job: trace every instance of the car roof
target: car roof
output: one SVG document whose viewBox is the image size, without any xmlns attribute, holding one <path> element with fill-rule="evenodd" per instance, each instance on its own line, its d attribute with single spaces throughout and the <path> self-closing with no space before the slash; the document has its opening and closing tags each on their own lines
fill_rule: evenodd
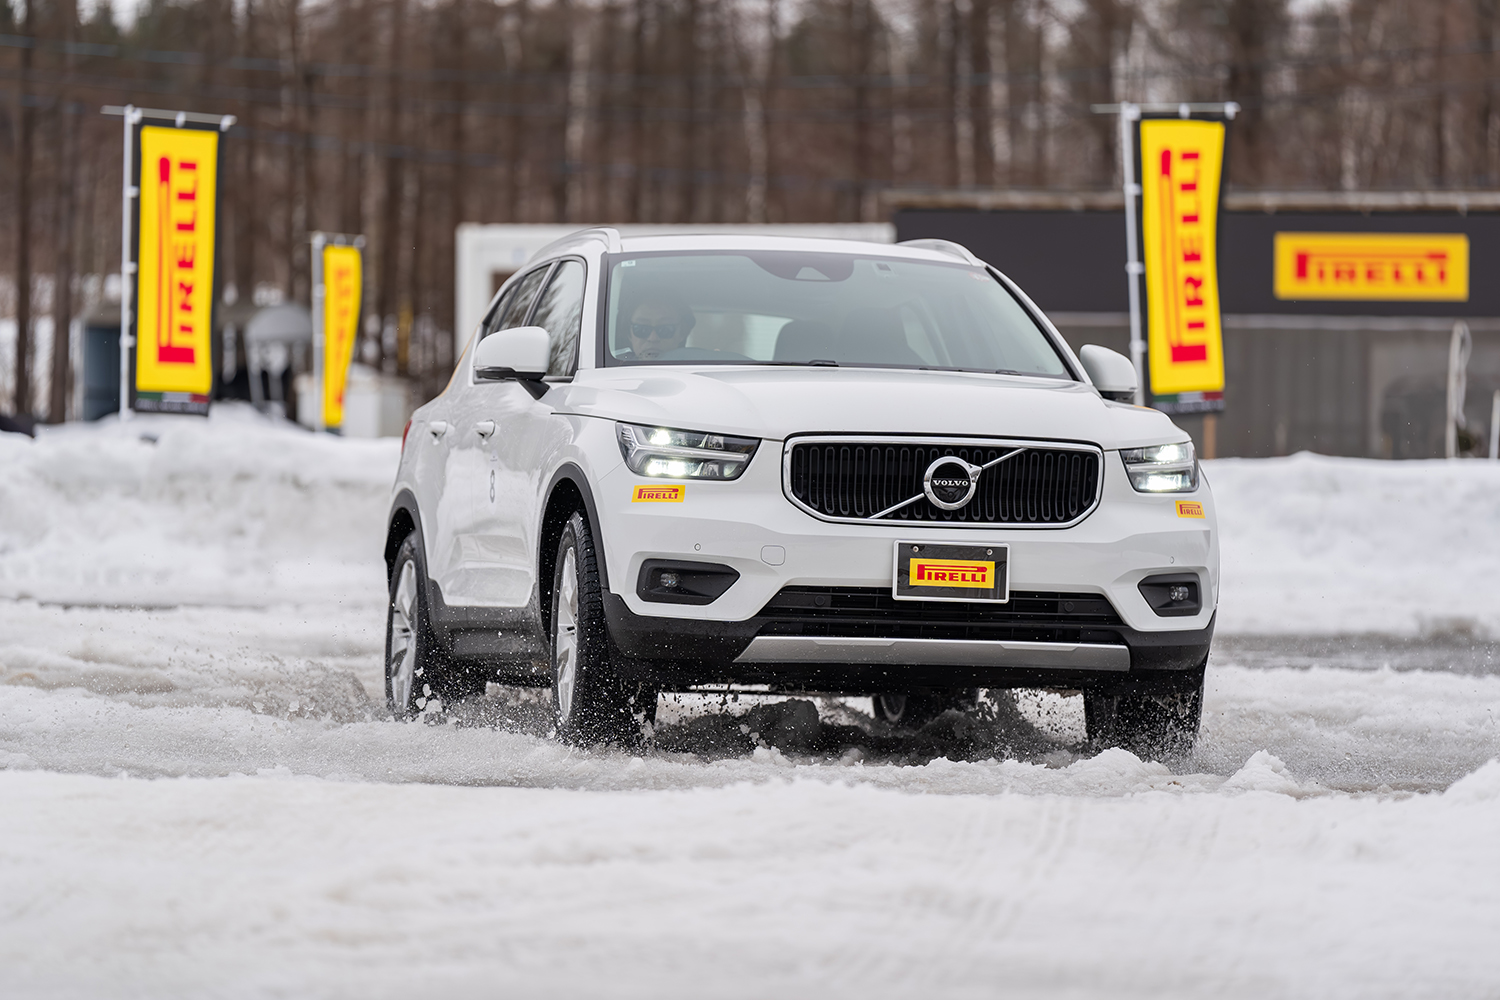
<svg viewBox="0 0 1500 1000">
<path fill-rule="evenodd" d="M 724 232 L 638 235 L 623 237 L 615 230 L 599 228 L 574 233 L 542 249 L 532 259 L 538 261 L 575 249 L 584 242 L 602 242 L 611 252 L 640 253 L 683 251 L 731 251 L 742 250 L 833 253 L 944 263 L 981 263 L 966 248 L 945 241 L 927 240 L 894 244 L 844 239 L 780 234 Z"/>
<path fill-rule="evenodd" d="M 953 262 L 955 256 L 923 248 L 855 240 L 801 236 L 753 234 L 710 234 L 650 235 L 624 238 L 621 242 L 623 252 L 642 252 L 684 250 L 772 250 L 835 253 Z"/>
</svg>

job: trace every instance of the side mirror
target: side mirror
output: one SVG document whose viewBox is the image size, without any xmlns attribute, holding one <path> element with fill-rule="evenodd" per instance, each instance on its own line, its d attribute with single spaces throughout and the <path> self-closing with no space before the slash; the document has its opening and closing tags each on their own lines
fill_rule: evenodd
<svg viewBox="0 0 1500 1000">
<path fill-rule="evenodd" d="M 513 379 L 526 380 L 539 380 L 546 374 L 549 364 L 551 346 L 549 333 L 542 327 L 530 326 L 498 331 L 480 341 L 474 351 L 474 371 L 476 379 L 496 381 Z"/>
<path fill-rule="evenodd" d="M 1119 353 L 1097 345 L 1090 344 L 1082 347 L 1079 353 L 1079 359 L 1086 373 L 1096 388 L 1105 399 L 1123 402 L 1132 402 L 1138 385 L 1135 369 L 1131 361 Z"/>
</svg>

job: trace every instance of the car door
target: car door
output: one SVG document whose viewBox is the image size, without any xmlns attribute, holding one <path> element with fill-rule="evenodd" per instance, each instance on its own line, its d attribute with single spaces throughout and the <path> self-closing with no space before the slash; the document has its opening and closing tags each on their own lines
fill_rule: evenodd
<svg viewBox="0 0 1500 1000">
<path fill-rule="evenodd" d="M 450 463 L 451 446 L 459 436 L 454 427 L 454 413 L 463 410 L 472 352 L 479 339 L 496 328 L 516 295 L 517 283 L 511 282 L 486 313 L 455 364 L 455 372 L 448 387 L 425 408 L 423 420 L 411 428 L 406 448 L 415 449 L 413 482 L 422 516 L 426 560 L 429 576 L 438 581 L 448 599 L 454 565 L 459 556 L 456 528 L 467 518 L 455 508 L 463 498 L 460 490 L 449 489 L 447 479 L 456 469 L 456 463 Z"/>
<path fill-rule="evenodd" d="M 525 389 L 513 382 L 476 382 L 472 374 L 472 349 L 455 378 L 455 399 L 449 411 L 443 496 L 438 505 L 438 543 L 443 549 L 429 570 L 449 605 L 490 606 L 520 604 L 514 598 L 514 585 L 499 568 L 508 560 L 494 549 L 499 538 L 493 528 L 497 503 L 503 503 L 504 487 L 499 481 L 492 440 L 498 424 L 497 416 L 520 402 L 511 398 L 517 392 L 530 399 Z M 553 266 L 550 261 L 527 272 L 508 290 L 479 334 L 479 340 L 498 331 L 524 325 Z"/>
<path fill-rule="evenodd" d="M 481 420 L 495 427 L 484 444 L 489 469 L 488 484 L 489 516 L 484 521 L 481 549 L 490 559 L 496 603 L 515 608 L 529 601 L 535 582 L 537 532 L 548 456 L 567 443 L 569 424 L 554 417 L 555 392 L 537 396 L 532 386 L 512 381 L 487 384 L 491 391 L 484 395 Z M 567 257 L 556 264 L 525 325 L 544 327 L 551 338 L 548 379 L 570 378 L 576 369 L 587 272 L 582 260 Z M 550 589 L 550 581 L 544 581 L 543 594 Z"/>
</svg>

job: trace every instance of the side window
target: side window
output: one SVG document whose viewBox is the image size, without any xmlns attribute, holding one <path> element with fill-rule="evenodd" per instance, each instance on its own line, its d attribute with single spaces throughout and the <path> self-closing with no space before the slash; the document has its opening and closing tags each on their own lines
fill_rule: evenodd
<svg viewBox="0 0 1500 1000">
<path fill-rule="evenodd" d="M 585 266 L 577 260 L 565 260 L 559 264 L 539 300 L 531 324 L 542 327 L 549 332 L 551 345 L 548 375 L 565 376 L 573 374 L 576 364 L 582 319 L 585 279 Z"/>
<path fill-rule="evenodd" d="M 481 325 L 480 338 L 481 340 L 500 328 L 499 323 L 507 310 L 510 303 L 515 297 L 515 286 L 503 295 L 485 317 Z"/>
<path fill-rule="evenodd" d="M 493 325 L 486 328 L 485 335 L 500 330 L 516 327 L 524 324 L 528 312 L 540 286 L 550 269 L 550 264 L 541 266 L 525 275 L 502 299 L 495 310 Z"/>
</svg>

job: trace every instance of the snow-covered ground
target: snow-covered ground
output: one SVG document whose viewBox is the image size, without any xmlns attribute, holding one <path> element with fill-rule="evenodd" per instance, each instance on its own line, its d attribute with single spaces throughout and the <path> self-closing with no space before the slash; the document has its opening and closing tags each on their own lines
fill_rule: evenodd
<svg viewBox="0 0 1500 1000">
<path fill-rule="evenodd" d="M 1304 453 L 1287 458 L 1266 460 L 1227 459 L 1204 464 L 1219 507 L 1224 569 L 1219 627 L 1221 632 L 1302 634 L 1375 633 L 1430 636 L 1451 633 L 1500 639 L 1500 597 L 1496 585 L 1500 562 L 1500 463 L 1438 460 L 1399 462 L 1331 458 Z"/>
<path fill-rule="evenodd" d="M 1173 771 L 1117 751 L 1086 755 L 1077 700 L 1036 693 L 994 701 L 986 718 L 903 741 L 881 732 L 857 702 L 730 703 L 691 697 L 663 705 L 657 744 L 639 755 L 578 751 L 548 741 L 536 698 L 500 688 L 431 725 L 396 725 L 381 710 L 381 522 L 400 443 L 324 439 L 223 407 L 208 421 L 162 418 L 45 431 L 37 441 L 0 434 L 0 996 L 770 996 L 1495 996 L 1500 983 L 1499 763 L 1500 665 L 1500 472 L 1481 462 L 1377 463 L 1311 457 L 1210 463 L 1226 556 L 1219 645 L 1210 666 L 1203 734 L 1191 764 Z"/>
</svg>

